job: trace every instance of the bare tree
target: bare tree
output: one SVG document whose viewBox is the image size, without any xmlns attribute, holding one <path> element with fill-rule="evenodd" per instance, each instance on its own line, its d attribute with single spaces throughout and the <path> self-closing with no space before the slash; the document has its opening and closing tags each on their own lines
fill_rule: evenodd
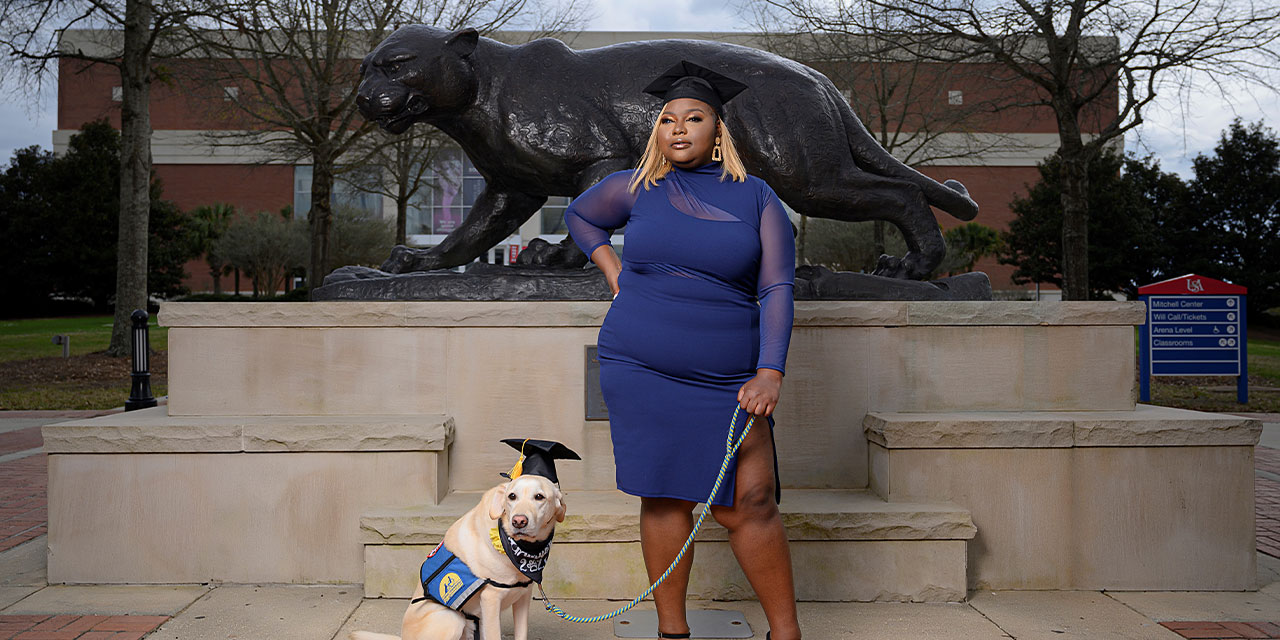
<svg viewBox="0 0 1280 640">
<path fill-rule="evenodd" d="M 446 143 L 447 137 L 436 128 L 423 124 L 398 135 L 378 131 L 366 137 L 361 145 L 362 159 L 355 164 L 361 169 L 342 173 L 340 179 L 360 191 L 392 199 L 396 203 L 395 244 L 402 245 L 406 243 L 407 212 L 409 204 L 425 184 L 425 179 L 432 170 L 437 153 Z"/>
<path fill-rule="evenodd" d="M 992 153 L 1013 151 L 1026 146 L 1019 138 L 990 130 L 993 117 L 1013 102 L 1005 92 L 970 92 L 968 96 L 948 95 L 947 87 L 982 82 L 983 70 L 972 64 L 933 61 L 905 55 L 898 47 L 872 33 L 856 36 L 844 33 L 810 33 L 804 21 L 778 8 L 768 0 L 749 0 L 746 8 L 752 12 L 762 48 L 810 66 L 822 72 L 842 89 L 854 110 L 885 149 L 913 168 Z M 807 256 L 808 216 L 800 216 L 797 257 L 803 262 Z M 878 255 L 886 253 L 885 221 L 873 221 L 873 243 Z M 892 17 L 865 6 L 864 22 L 884 28 Z"/>
<path fill-rule="evenodd" d="M 205 6 L 184 0 L 0 0 L 0 46 L 8 51 L 6 71 L 18 74 L 28 86 L 38 87 L 50 77 L 54 61 L 68 59 L 113 66 L 120 74 L 121 96 L 120 208 L 114 321 L 108 353 L 119 356 L 129 353 L 130 314 L 135 309 L 147 307 L 149 189 L 152 164 L 150 149 L 150 87 L 153 76 L 153 59 L 183 55 L 184 51 L 163 37 L 191 20 L 208 13 Z M 89 29 L 80 34 L 84 47 L 63 43 L 66 32 L 73 29 Z"/>
<path fill-rule="evenodd" d="M 1265 85 L 1280 61 L 1280 5 L 1244 0 L 980 0 L 767 0 L 814 31 L 858 36 L 872 33 L 904 54 L 933 62 L 993 62 L 1026 88 L 1019 96 L 1022 106 L 1047 109 L 1057 124 L 1062 177 L 1064 300 L 1088 299 L 1088 238 L 1087 169 L 1103 149 L 1143 122 L 1143 111 L 1160 92 L 1187 85 L 1193 71 L 1218 82 L 1231 77 Z M 865 19 L 870 9 L 893 17 L 888 28 Z"/>
<path fill-rule="evenodd" d="M 533 0 L 247 0 L 220 15 L 216 29 L 190 30 L 188 36 L 204 49 L 200 75 L 224 87 L 235 87 L 239 91 L 231 104 L 253 133 L 220 135 L 217 144 L 252 145 L 279 161 L 311 160 L 312 168 L 308 285 L 317 286 L 330 268 L 329 239 L 333 214 L 330 200 L 336 174 L 351 167 L 361 154 L 359 145 L 375 128 L 359 116 L 355 103 L 360 60 L 399 24 L 424 23 L 449 28 L 474 27 L 484 33 L 533 17 L 557 26 L 574 23 L 569 14 L 580 11 L 572 1 L 554 10 Z"/>
</svg>

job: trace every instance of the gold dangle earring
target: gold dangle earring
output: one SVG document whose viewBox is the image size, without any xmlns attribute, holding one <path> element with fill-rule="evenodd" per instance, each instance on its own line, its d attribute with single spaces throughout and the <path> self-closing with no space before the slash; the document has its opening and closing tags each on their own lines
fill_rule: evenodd
<svg viewBox="0 0 1280 640">
<path fill-rule="evenodd" d="M 721 144 L 720 137 L 717 136 L 713 150 L 711 160 L 717 162 L 722 161 Z"/>
</svg>

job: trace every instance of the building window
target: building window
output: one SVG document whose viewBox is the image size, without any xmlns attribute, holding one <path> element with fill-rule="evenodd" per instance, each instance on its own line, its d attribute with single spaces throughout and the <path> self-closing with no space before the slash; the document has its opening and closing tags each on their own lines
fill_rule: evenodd
<svg viewBox="0 0 1280 640">
<path fill-rule="evenodd" d="M 959 90 L 950 90 L 948 93 L 948 104 L 956 106 L 963 105 L 963 92 Z"/>
<path fill-rule="evenodd" d="M 383 200 L 381 196 L 360 191 L 342 180 L 335 180 L 330 199 L 331 205 L 335 210 L 342 209 L 351 210 L 370 217 L 381 218 L 383 213 Z M 314 168 L 310 165 L 297 165 L 294 169 L 294 217 L 304 219 L 308 217 L 312 206 L 311 195 Z"/>
<path fill-rule="evenodd" d="M 233 86 L 224 86 L 223 89 L 224 95 L 223 97 L 225 101 L 237 101 L 239 94 L 239 87 Z"/>
<path fill-rule="evenodd" d="M 406 217 L 406 235 L 445 235 L 458 228 L 485 185 L 484 179 L 461 150 L 454 148 L 441 150 L 437 155 L 431 168 L 425 172 L 422 185 L 408 205 Z"/>
<path fill-rule="evenodd" d="M 123 96 L 122 86 L 113 86 L 111 93 L 112 100 L 116 102 L 122 102 Z"/>
<path fill-rule="evenodd" d="M 572 199 L 564 196 L 551 196 L 543 206 L 541 213 L 541 235 L 562 235 L 568 233 L 567 227 L 564 221 L 564 214 L 565 210 Z"/>
<path fill-rule="evenodd" d="M 458 228 L 485 187 L 485 181 L 466 155 L 459 148 L 448 148 L 438 151 L 432 165 L 423 175 L 421 186 L 407 205 L 405 234 L 410 243 L 419 246 L 429 246 L 439 243 L 442 238 Z M 548 240 L 558 241 L 568 232 L 564 222 L 564 212 L 572 198 L 565 196 L 551 196 L 535 216 L 539 216 L 539 235 L 552 237 Z M 621 237 L 622 229 L 614 232 L 616 239 Z M 495 259 L 486 253 L 481 259 Z M 523 245 L 533 238 L 522 238 Z"/>
</svg>

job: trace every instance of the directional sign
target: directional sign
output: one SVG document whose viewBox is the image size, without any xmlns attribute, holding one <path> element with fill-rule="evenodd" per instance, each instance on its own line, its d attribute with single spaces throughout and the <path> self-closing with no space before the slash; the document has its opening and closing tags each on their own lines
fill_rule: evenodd
<svg viewBox="0 0 1280 640">
<path fill-rule="evenodd" d="M 1150 375 L 1241 375 L 1241 348 L 1240 333 L 1243 326 L 1238 296 L 1175 295 L 1171 296 L 1145 296 L 1148 309 L 1147 325 L 1150 338 Z"/>
<path fill-rule="evenodd" d="M 1197 376 L 1218 375 L 1238 377 L 1238 398 L 1242 403 L 1247 402 L 1247 355 L 1245 333 L 1246 328 L 1244 288 L 1201 276 L 1191 275 L 1139 288 L 1140 298 L 1147 304 L 1147 319 L 1141 330 L 1141 400 L 1150 401 L 1149 378 L 1153 376 Z"/>
</svg>

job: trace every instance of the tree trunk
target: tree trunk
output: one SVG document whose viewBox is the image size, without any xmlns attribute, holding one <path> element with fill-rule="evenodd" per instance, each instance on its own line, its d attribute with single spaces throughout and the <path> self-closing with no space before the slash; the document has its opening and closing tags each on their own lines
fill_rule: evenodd
<svg viewBox="0 0 1280 640">
<path fill-rule="evenodd" d="M 212 292 L 216 295 L 222 294 L 221 279 L 221 275 L 222 269 L 219 269 L 212 271 L 211 276 L 212 275 L 214 291 Z"/>
<path fill-rule="evenodd" d="M 113 327 L 108 353 L 114 357 L 130 354 L 130 316 L 135 309 L 146 309 L 148 300 L 148 259 L 149 187 L 151 170 L 149 100 L 149 53 L 147 45 L 152 19 L 151 6 L 144 0 L 127 0 L 125 9 L 124 48 L 120 68 L 122 82 L 119 227 L 117 253 L 116 294 Z"/>
<path fill-rule="evenodd" d="M 1062 153 L 1061 164 L 1063 190 L 1061 196 L 1063 217 L 1062 240 L 1062 258 L 1063 300 L 1089 300 L 1089 250 L 1088 227 L 1089 212 L 1088 193 L 1088 169 L 1089 157 L 1077 148 L 1073 153 Z"/>
<path fill-rule="evenodd" d="M 396 224 L 396 245 L 402 245 L 406 244 L 407 228 L 407 208 L 409 197 L 406 193 L 408 188 L 402 180 L 398 186 L 396 202 L 397 211 Z"/>
<path fill-rule="evenodd" d="M 1058 150 L 1062 188 L 1060 199 L 1062 210 L 1062 253 L 1060 265 L 1062 278 L 1062 300 L 1082 301 L 1089 299 L 1089 250 L 1088 227 L 1089 208 L 1088 195 L 1088 168 L 1094 151 L 1084 145 L 1077 110 L 1069 95 L 1058 95 L 1051 101 L 1058 127 L 1060 145 Z"/>
<path fill-rule="evenodd" d="M 313 179 L 311 191 L 311 210 L 309 216 L 310 237 L 311 241 L 309 266 L 307 276 L 307 286 L 313 289 L 320 286 L 324 277 L 328 274 L 329 237 L 332 224 L 331 194 L 334 182 L 334 159 L 327 148 L 322 147 L 313 155 Z"/>
<path fill-rule="evenodd" d="M 803 265 L 808 264 L 807 259 L 807 230 L 808 216 L 801 215 L 796 244 L 797 265 Z"/>
</svg>

